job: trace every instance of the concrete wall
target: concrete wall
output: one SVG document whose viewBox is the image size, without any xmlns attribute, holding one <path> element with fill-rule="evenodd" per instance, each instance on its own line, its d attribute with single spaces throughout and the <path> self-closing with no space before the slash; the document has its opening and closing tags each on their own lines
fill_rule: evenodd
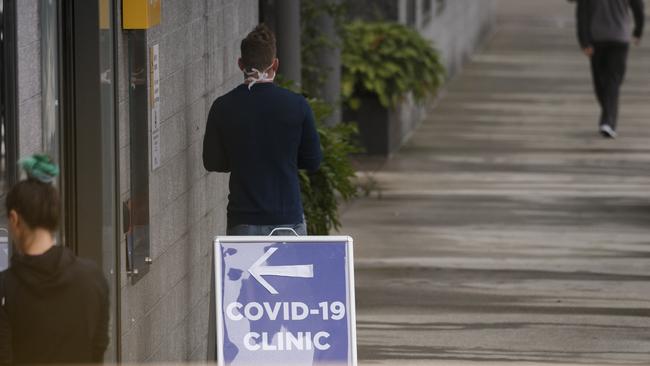
<svg viewBox="0 0 650 366">
<path fill-rule="evenodd" d="M 153 260 L 149 273 L 133 286 L 122 277 L 122 352 L 124 361 L 172 361 L 205 359 L 207 348 L 211 245 L 213 236 L 225 233 L 228 176 L 224 174 L 207 174 L 202 165 L 202 140 L 208 111 L 214 99 L 228 91 L 242 81 L 242 75 L 237 66 L 240 40 L 258 23 L 258 0 L 164 0 L 162 24 L 147 32 L 148 45 L 160 44 L 162 166 L 150 174 L 151 253 Z M 120 161 L 127 168 L 129 159 L 128 112 L 128 87 L 126 71 L 126 41 L 124 35 L 119 41 L 119 79 Z M 129 178 L 127 169 L 122 169 L 120 183 L 123 201 L 129 197 Z"/>
<path fill-rule="evenodd" d="M 415 24 L 411 24 L 426 38 L 430 40 L 440 53 L 447 71 L 448 78 L 452 77 L 459 72 L 468 58 L 490 33 L 496 21 L 497 5 L 496 0 L 416 0 L 411 2 L 415 7 Z M 417 105 L 409 95 L 402 104 L 394 112 L 400 121 L 403 141 L 405 143 L 422 120 L 434 106 L 429 104 Z M 401 23 L 407 24 L 407 7 L 410 0 L 399 0 L 399 19 Z M 425 2 L 430 2 L 430 11 L 425 11 Z"/>
<path fill-rule="evenodd" d="M 42 147 L 41 99 L 41 71 L 40 58 L 41 53 L 39 13 L 39 0 L 22 0 L 16 1 L 17 11 L 18 93 L 19 143 L 19 156 L 23 157 L 41 151 Z"/>
<path fill-rule="evenodd" d="M 463 64 L 489 33 L 496 20 L 496 10 L 497 4 L 495 0 L 416 0 L 416 29 L 426 38 L 432 41 L 434 45 L 440 52 L 451 77 L 461 69 Z M 400 0 L 400 22 L 406 23 L 406 14 L 407 0 Z M 430 2 L 430 12 L 425 12 L 425 2 Z"/>
</svg>

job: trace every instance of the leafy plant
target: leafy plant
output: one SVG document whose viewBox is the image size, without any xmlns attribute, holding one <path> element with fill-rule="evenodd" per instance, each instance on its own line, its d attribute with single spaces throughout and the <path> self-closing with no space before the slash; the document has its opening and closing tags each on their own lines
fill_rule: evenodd
<svg viewBox="0 0 650 366">
<path fill-rule="evenodd" d="M 330 230 L 340 228 L 338 206 L 341 199 L 347 201 L 357 196 L 357 186 L 355 182 L 355 172 L 350 160 L 350 155 L 361 150 L 353 143 L 357 130 L 356 124 L 340 124 L 330 127 L 324 124 L 325 119 L 329 117 L 333 111 L 333 107 L 321 99 L 313 98 L 306 98 L 314 114 L 323 154 L 323 161 L 320 167 L 316 172 L 310 173 L 301 170 L 299 174 L 303 206 L 309 235 L 328 235 Z M 298 93 L 299 91 L 295 84 L 279 75 L 276 79 L 277 84 Z"/>
<path fill-rule="evenodd" d="M 310 98 L 308 101 L 314 112 L 323 153 L 324 157 L 320 169 L 314 173 L 308 174 L 303 171 L 300 175 L 301 189 L 304 209 L 309 233 L 315 235 L 328 235 L 331 229 L 338 229 L 340 225 L 338 209 L 339 199 L 349 200 L 357 195 L 357 188 L 354 181 L 355 173 L 348 156 L 360 150 L 351 142 L 357 133 L 356 124 L 339 124 L 328 128 L 323 122 L 332 112 L 332 107 L 320 99 Z"/>
<path fill-rule="evenodd" d="M 325 36 L 316 20 L 324 15 L 332 18 L 338 33 L 342 34 L 342 26 L 345 15 L 345 5 L 338 1 L 312 0 L 301 0 L 301 28 L 302 90 L 298 90 L 295 84 L 279 76 L 276 80 L 278 84 L 297 92 L 307 93 L 307 99 L 313 111 L 323 153 L 323 161 L 318 171 L 311 173 L 300 171 L 301 194 L 308 232 L 313 235 L 328 235 L 331 230 L 340 228 L 338 207 L 341 200 L 349 200 L 357 195 L 356 175 L 350 160 L 350 155 L 361 150 L 353 143 L 357 130 L 356 124 L 340 124 L 330 127 L 325 124 L 325 120 L 333 113 L 334 108 L 323 100 L 315 97 L 320 95 L 324 81 L 330 71 L 324 68 L 319 57 L 323 50 L 331 50 L 341 46 L 338 41 Z"/>
<path fill-rule="evenodd" d="M 394 107 L 406 93 L 411 92 L 416 101 L 420 101 L 437 91 L 444 79 L 445 71 L 438 53 L 429 42 L 414 30 L 404 25 L 390 22 L 373 22 L 355 21 L 346 25 L 344 29 L 342 60 L 343 65 L 342 80 L 342 94 L 345 101 L 351 109 L 358 109 L 360 105 L 360 97 L 369 94 L 375 94 L 383 106 L 387 108 Z"/>
</svg>

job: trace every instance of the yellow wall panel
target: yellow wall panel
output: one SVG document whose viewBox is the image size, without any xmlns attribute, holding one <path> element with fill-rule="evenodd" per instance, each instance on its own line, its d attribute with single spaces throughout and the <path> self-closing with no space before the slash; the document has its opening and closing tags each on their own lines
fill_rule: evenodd
<svg viewBox="0 0 650 366">
<path fill-rule="evenodd" d="M 110 29 L 110 18 L 111 12 L 109 0 L 100 0 L 99 3 L 99 15 L 100 29 L 101 29 L 105 30 Z"/>
</svg>

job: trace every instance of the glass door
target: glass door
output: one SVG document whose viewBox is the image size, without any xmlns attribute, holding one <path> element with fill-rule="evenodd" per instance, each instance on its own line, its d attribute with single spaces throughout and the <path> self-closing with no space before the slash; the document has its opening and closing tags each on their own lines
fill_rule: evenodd
<svg viewBox="0 0 650 366">
<path fill-rule="evenodd" d="M 16 98 L 17 92 L 16 69 L 16 18 L 15 1 L 0 0 L 0 271 L 8 268 L 11 248 L 8 240 L 7 221 L 4 202 L 7 191 L 16 182 L 17 138 L 17 127 Z"/>
<path fill-rule="evenodd" d="M 99 80 L 100 123 L 101 129 L 100 143 L 101 169 L 102 185 L 103 189 L 101 193 L 102 207 L 102 227 L 101 249 L 102 267 L 108 280 L 111 293 L 111 318 L 110 322 L 111 336 L 111 341 L 105 355 L 105 360 L 109 362 L 116 362 L 119 358 L 119 334 L 118 330 L 119 316 L 119 261 L 118 206 L 118 190 L 119 181 L 117 172 L 118 156 L 116 97 L 116 53 L 114 21 L 114 0 L 94 0 L 98 2 L 99 32 L 99 72 L 97 76 Z"/>
<path fill-rule="evenodd" d="M 111 296 L 110 344 L 104 358 L 108 362 L 119 362 L 119 318 L 119 277 L 118 190 L 118 154 L 116 108 L 116 74 L 115 9 L 117 0 L 73 0 L 59 2 L 61 8 L 62 42 L 62 120 L 64 181 L 65 231 L 66 244 L 75 250 L 77 255 L 94 260 L 102 268 L 110 286 Z"/>
</svg>

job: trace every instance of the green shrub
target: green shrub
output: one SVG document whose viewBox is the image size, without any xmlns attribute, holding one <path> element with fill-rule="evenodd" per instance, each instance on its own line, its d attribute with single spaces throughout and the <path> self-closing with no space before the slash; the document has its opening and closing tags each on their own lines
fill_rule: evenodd
<svg viewBox="0 0 650 366">
<path fill-rule="evenodd" d="M 300 180 L 303 205 L 309 235 L 329 235 L 330 230 L 340 228 L 338 206 L 341 200 L 347 201 L 357 196 L 357 187 L 354 180 L 355 172 L 350 160 L 350 155 L 359 151 L 358 147 L 353 143 L 357 130 L 356 124 L 339 124 L 332 127 L 325 125 L 324 121 L 333 113 L 333 107 L 321 99 L 315 98 L 307 98 L 309 104 L 313 111 L 323 154 L 323 161 L 317 172 L 309 173 L 300 170 Z M 295 83 L 278 75 L 276 83 L 295 92 L 300 92 Z"/>
<path fill-rule="evenodd" d="M 319 170 L 310 174 L 303 171 L 300 174 L 301 190 L 308 231 L 311 235 L 328 235 L 331 229 L 339 229 L 340 225 L 338 210 L 339 199 L 349 200 L 356 196 L 357 188 L 354 182 L 355 171 L 351 164 L 349 156 L 359 150 L 352 142 L 357 132 L 356 124 L 339 124 L 332 127 L 325 126 L 323 122 L 332 112 L 332 107 L 320 99 L 309 98 L 308 101 L 314 112 L 323 153 L 323 161 Z"/>
<path fill-rule="evenodd" d="M 387 108 L 394 107 L 406 93 L 411 92 L 416 100 L 420 101 L 435 93 L 444 80 L 445 71 L 438 53 L 429 42 L 414 30 L 401 24 L 389 22 L 373 22 L 355 21 L 345 26 L 344 31 L 342 57 L 343 68 L 342 81 L 342 95 L 349 108 L 358 109 L 360 105 L 360 97 L 369 94 L 375 94 L 383 106 Z"/>
</svg>

